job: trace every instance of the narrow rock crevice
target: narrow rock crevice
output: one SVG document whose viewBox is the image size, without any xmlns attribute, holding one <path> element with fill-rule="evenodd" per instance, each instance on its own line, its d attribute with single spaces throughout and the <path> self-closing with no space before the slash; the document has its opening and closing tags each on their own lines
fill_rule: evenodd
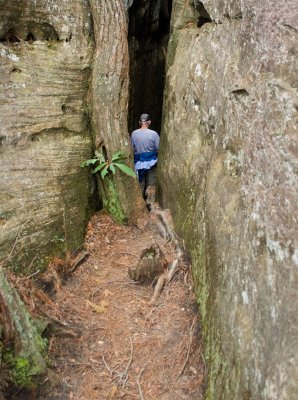
<svg viewBox="0 0 298 400">
<path fill-rule="evenodd" d="M 160 133 L 161 126 L 163 95 L 165 80 L 165 65 L 170 26 L 170 19 L 172 7 L 172 0 L 166 0 L 161 1 L 153 0 L 149 1 L 135 0 L 129 10 L 129 34 L 128 39 L 129 43 L 130 65 L 129 111 L 128 122 L 128 126 L 130 131 L 136 128 L 138 118 L 141 113 L 146 112 L 151 115 L 152 123 L 152 127 Z"/>
</svg>

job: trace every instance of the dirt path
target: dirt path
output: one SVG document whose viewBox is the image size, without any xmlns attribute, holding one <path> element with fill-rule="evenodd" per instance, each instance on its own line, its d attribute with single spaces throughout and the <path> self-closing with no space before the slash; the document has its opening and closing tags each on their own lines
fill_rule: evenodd
<svg viewBox="0 0 298 400">
<path fill-rule="evenodd" d="M 169 262 L 174 258 L 173 246 L 158 234 L 155 217 L 152 213 L 145 228 L 141 230 L 135 227 L 119 226 L 113 223 L 107 215 L 102 214 L 93 217 L 89 225 L 86 241 L 86 246 L 90 253 L 89 257 L 76 271 L 56 295 L 54 301 L 63 314 L 67 316 L 66 322 L 72 327 L 70 331 L 62 330 L 61 334 L 57 333 L 50 339 L 50 356 L 55 362 L 53 377 L 44 383 L 40 393 L 34 395 L 36 399 L 51 400 L 78 399 L 82 400 L 105 399 L 138 399 L 142 400 L 157 399 L 165 400 L 202 399 L 203 387 L 204 365 L 201 352 L 198 312 L 191 290 L 191 278 L 189 268 L 184 262 L 172 281 L 164 290 L 155 307 L 149 304 L 153 291 L 152 286 L 136 283 L 129 278 L 127 268 L 136 264 L 142 250 L 154 243 L 158 243 Z"/>
</svg>

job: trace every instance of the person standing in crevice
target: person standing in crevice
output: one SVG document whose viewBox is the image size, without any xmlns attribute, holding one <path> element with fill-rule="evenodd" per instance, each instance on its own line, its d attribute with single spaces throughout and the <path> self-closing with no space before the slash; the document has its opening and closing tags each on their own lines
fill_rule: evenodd
<svg viewBox="0 0 298 400">
<path fill-rule="evenodd" d="M 158 133 L 156 131 L 149 129 L 151 122 L 149 114 L 141 114 L 139 121 L 140 128 L 132 132 L 131 138 L 131 142 L 134 154 L 134 163 L 139 182 L 142 192 L 143 197 L 151 209 L 151 204 L 155 201 L 156 185 L 156 173 L 158 157 L 158 153 L 160 140 Z"/>
</svg>

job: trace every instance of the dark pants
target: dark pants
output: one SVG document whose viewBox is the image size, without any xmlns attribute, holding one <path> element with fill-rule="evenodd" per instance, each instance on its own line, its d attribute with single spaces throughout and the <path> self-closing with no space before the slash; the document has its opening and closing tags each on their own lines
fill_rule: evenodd
<svg viewBox="0 0 298 400">
<path fill-rule="evenodd" d="M 156 175 L 157 165 L 154 165 L 151 169 L 147 170 L 139 170 L 139 174 L 140 172 L 142 174 L 142 178 L 140 182 L 139 181 L 142 192 L 143 197 L 146 201 L 146 191 L 149 185 L 150 186 L 155 186 L 156 184 Z"/>
</svg>

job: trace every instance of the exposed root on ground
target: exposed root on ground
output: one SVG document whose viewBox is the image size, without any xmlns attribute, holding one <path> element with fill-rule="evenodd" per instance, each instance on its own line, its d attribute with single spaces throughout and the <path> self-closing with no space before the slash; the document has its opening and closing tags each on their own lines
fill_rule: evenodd
<svg viewBox="0 0 298 400">
<path fill-rule="evenodd" d="M 39 288 L 32 284 L 36 276 L 21 282 L 17 280 L 13 282 L 21 292 L 22 297 L 34 315 L 42 315 L 48 320 L 49 356 L 55 364 L 37 393 L 20 393 L 12 395 L 11 399 L 73 400 L 135 399 L 188 400 L 200 398 L 203 393 L 204 365 L 201 353 L 201 344 L 198 311 L 193 295 L 190 268 L 183 255 L 176 236 L 173 230 L 169 213 L 156 209 L 150 214 L 146 225 L 143 229 L 117 225 L 105 214 L 95 215 L 89 222 L 83 257 L 77 264 L 69 260 L 66 264 L 56 260 L 45 275 L 38 278 Z M 169 267 L 152 285 L 131 281 L 127 270 L 137 263 L 144 249 L 153 245 L 160 246 Z M 48 295 L 42 289 L 42 285 L 57 289 Z"/>
</svg>

